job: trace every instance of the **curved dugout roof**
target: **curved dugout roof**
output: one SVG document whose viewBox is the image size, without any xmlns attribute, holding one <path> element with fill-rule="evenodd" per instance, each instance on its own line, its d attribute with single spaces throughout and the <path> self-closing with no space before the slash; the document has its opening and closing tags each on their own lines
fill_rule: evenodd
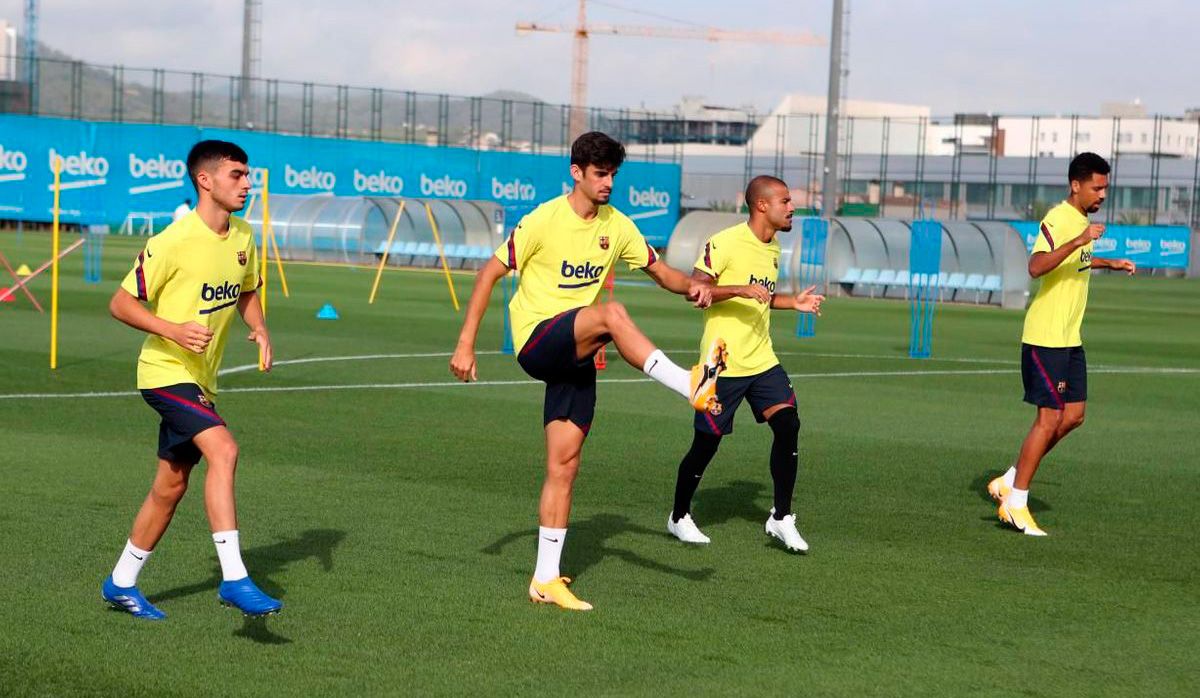
<svg viewBox="0 0 1200 698">
<path fill-rule="evenodd" d="M 987 302 L 1008 307 L 1023 307 L 1028 286 L 1026 249 L 1019 233 L 1006 223 L 998 221 L 952 221 L 941 223 L 943 232 L 941 270 L 947 276 L 959 274 L 964 282 L 968 277 L 999 277 L 999 290 L 987 294 Z M 855 270 L 907 277 L 911 235 L 910 220 L 840 217 L 831 219 L 823 274 L 818 274 L 827 284 L 837 283 Z M 745 214 L 698 212 L 685 216 L 677 225 L 669 243 L 666 259 L 671 266 L 689 270 L 704 243 L 713 233 L 745 220 Z M 798 223 L 790 234 L 780 234 L 783 247 L 779 292 L 797 292 L 800 285 L 792 283 L 799 271 L 801 238 Z M 880 285 L 851 283 L 846 285 L 852 295 L 875 295 L 904 298 L 907 293 L 907 284 Z"/>
<path fill-rule="evenodd" d="M 283 257 L 291 260 L 360 262 L 369 261 L 383 247 L 394 222 L 396 226 L 392 249 L 407 242 L 424 243 L 434 241 L 430 214 L 436 223 L 443 247 L 460 245 L 487 249 L 488 253 L 501 243 L 504 227 L 504 210 L 494 202 L 480 201 L 379 197 L 347 197 L 288 195 L 277 194 L 270 197 L 271 226 Z M 262 202 L 257 200 L 245 218 L 258 232 L 262 224 Z M 396 218 L 403 202 L 403 211 L 397 222 Z"/>
</svg>

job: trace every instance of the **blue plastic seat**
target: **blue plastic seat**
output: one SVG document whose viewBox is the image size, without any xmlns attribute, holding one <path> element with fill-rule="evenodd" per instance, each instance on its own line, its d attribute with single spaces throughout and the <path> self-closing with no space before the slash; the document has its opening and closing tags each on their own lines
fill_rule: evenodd
<svg viewBox="0 0 1200 698">
<path fill-rule="evenodd" d="M 846 271 L 839 280 L 839 283 L 846 284 L 853 284 L 858 282 L 861 278 L 862 274 L 862 270 L 859 268 L 850 267 Z"/>
</svg>

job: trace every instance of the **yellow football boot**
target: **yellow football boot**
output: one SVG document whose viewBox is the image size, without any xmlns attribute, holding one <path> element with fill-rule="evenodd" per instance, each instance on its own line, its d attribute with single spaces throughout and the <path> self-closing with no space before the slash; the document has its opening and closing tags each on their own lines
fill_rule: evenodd
<svg viewBox="0 0 1200 698">
<path fill-rule="evenodd" d="M 592 605 L 577 598 L 566 586 L 572 581 L 567 577 L 558 577 L 542 584 L 532 579 L 529 588 L 529 594 L 531 601 L 539 603 L 554 604 L 566 609 L 585 611 L 594 609 Z"/>
<path fill-rule="evenodd" d="M 1032 536 L 1047 536 L 1046 532 L 1039 527 L 1027 507 L 1009 509 L 1003 501 L 999 506 L 998 511 L 999 519 L 1027 535 Z"/>
<path fill-rule="evenodd" d="M 1003 476 L 992 479 L 987 486 L 987 490 L 992 499 L 1000 503 L 1011 491 L 1011 487 L 1005 484 Z"/>
<path fill-rule="evenodd" d="M 690 401 L 695 410 L 715 415 L 719 415 L 723 409 L 717 397 L 717 379 L 726 366 L 727 353 L 725 341 L 719 338 L 714 340 L 702 363 L 691 368 L 691 396 Z"/>
</svg>

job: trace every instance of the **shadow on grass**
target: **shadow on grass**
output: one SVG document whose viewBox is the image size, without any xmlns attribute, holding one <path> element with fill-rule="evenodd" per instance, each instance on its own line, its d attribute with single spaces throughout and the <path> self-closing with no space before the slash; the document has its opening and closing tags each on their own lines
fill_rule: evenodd
<svg viewBox="0 0 1200 698">
<path fill-rule="evenodd" d="M 705 581 L 714 573 L 714 568 L 686 569 L 666 564 L 613 544 L 610 540 L 622 534 L 630 533 L 660 538 L 663 532 L 633 523 L 625 516 L 613 514 L 599 514 L 574 522 L 570 526 L 570 544 L 565 548 L 562 568 L 567 576 L 579 576 L 607 557 L 616 557 L 630 564 L 662 574 L 668 574 L 695 581 Z M 523 539 L 536 539 L 536 529 L 510 533 L 483 548 L 481 552 L 492 555 L 498 555 L 510 544 Z"/>
<path fill-rule="evenodd" d="M 759 498 L 768 495 L 766 486 L 762 483 L 746 480 L 736 480 L 718 487 L 707 489 L 702 485 L 695 497 L 698 507 L 693 506 L 693 516 L 699 526 L 716 525 L 735 520 L 742 520 L 761 524 L 769 514 L 770 504 L 764 506 L 758 503 Z M 665 530 L 665 521 L 663 535 L 668 535 Z"/>
<path fill-rule="evenodd" d="M 293 563 L 315 558 L 326 572 L 333 570 L 333 551 L 345 537 L 345 532 L 331 529 L 309 529 L 296 537 L 242 551 L 253 580 L 269 595 L 282 599 L 287 592 L 270 578 Z M 162 592 L 151 596 L 152 602 L 157 603 L 208 592 L 214 595 L 222 579 L 219 565 L 206 580 Z M 243 626 L 233 635 L 247 638 L 263 644 L 289 644 L 291 640 L 274 633 L 269 629 L 265 618 L 244 617 Z"/>
</svg>

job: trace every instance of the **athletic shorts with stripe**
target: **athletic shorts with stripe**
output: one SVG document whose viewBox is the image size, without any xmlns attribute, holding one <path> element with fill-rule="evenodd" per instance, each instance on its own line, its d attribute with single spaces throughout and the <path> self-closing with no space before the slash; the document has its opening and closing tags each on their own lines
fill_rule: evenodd
<svg viewBox="0 0 1200 698">
<path fill-rule="evenodd" d="M 161 417 L 158 454 L 160 458 L 173 462 L 194 465 L 200 461 L 201 453 L 192 439 L 201 432 L 216 426 L 225 426 L 223 419 L 217 414 L 215 404 L 208 400 L 201 388 L 197 384 L 183 383 L 140 391 L 146 403 L 158 412 Z"/>
<path fill-rule="evenodd" d="M 1066 403 L 1083 402 L 1087 400 L 1087 376 L 1085 352 L 1082 346 L 1061 348 L 1044 347 L 1022 344 L 1021 355 L 1021 367 L 1025 401 L 1036 406 L 1062 410 Z"/>
<path fill-rule="evenodd" d="M 596 371 L 593 356 L 577 359 L 574 325 L 577 314 L 581 308 L 574 308 L 547 319 L 538 324 L 518 355 L 518 362 L 528 375 L 546 383 L 544 406 L 544 425 L 563 418 L 575 423 L 586 434 L 590 429 L 594 416 L 596 397 Z"/>
<path fill-rule="evenodd" d="M 777 364 L 766 371 L 752 376 L 738 377 L 719 376 L 717 380 L 717 397 L 723 407 L 722 414 L 715 416 L 697 410 L 694 426 L 697 431 L 719 435 L 733 433 L 734 416 L 743 399 L 748 402 L 758 423 L 766 421 L 763 412 L 771 407 L 781 404 L 796 406 L 796 398 L 790 379 L 782 367 Z"/>
</svg>

